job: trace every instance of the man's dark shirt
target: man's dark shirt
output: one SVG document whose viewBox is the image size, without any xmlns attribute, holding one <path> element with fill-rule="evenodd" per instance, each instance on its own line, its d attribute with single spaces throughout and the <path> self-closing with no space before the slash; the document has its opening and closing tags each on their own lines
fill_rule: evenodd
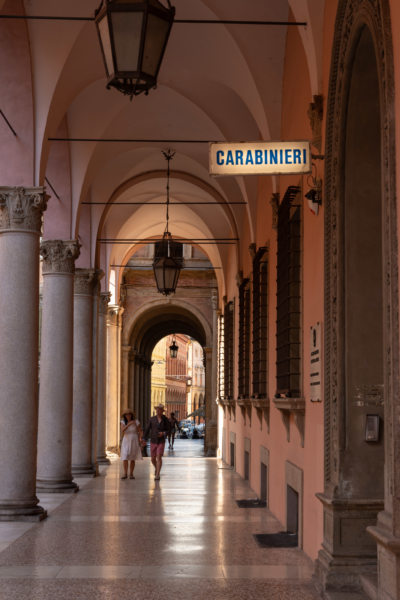
<svg viewBox="0 0 400 600">
<path fill-rule="evenodd" d="M 145 430 L 143 436 L 146 440 L 150 436 L 151 443 L 165 443 L 165 436 L 169 434 L 170 429 L 170 425 L 169 421 L 165 415 L 162 415 L 160 423 L 158 420 L 158 417 L 156 416 L 151 417 Z M 165 433 L 165 435 L 161 437 L 158 436 L 159 431 Z"/>
</svg>

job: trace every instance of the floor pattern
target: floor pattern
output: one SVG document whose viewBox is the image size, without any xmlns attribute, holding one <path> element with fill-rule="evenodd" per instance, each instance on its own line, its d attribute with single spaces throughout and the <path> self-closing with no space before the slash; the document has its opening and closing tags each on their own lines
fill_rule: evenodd
<svg viewBox="0 0 400 600">
<path fill-rule="evenodd" d="M 161 597 L 178 597 L 183 600 L 240 600 L 266 598 L 273 600 L 316 600 L 320 598 L 312 583 L 313 563 L 297 548 L 260 548 L 253 537 L 254 533 L 276 533 L 283 527 L 266 508 L 239 509 L 236 499 L 255 497 L 247 483 L 231 470 L 225 468 L 215 459 L 201 457 L 202 441 L 177 439 L 175 450 L 166 454 L 160 481 L 154 481 L 154 473 L 149 459 L 138 462 L 135 471 L 136 480 L 120 480 L 120 462 L 115 458 L 109 467 L 103 467 L 98 478 L 78 481 L 81 489 L 76 495 L 41 495 L 40 502 L 49 512 L 49 517 L 41 523 L 0 523 L 0 600 L 69 600 L 73 599 L 98 600 L 157 600 Z"/>
</svg>

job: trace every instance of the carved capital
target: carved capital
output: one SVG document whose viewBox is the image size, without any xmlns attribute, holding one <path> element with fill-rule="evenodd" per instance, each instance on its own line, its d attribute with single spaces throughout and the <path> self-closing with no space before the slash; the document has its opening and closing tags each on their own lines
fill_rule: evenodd
<svg viewBox="0 0 400 600">
<path fill-rule="evenodd" d="M 100 283 L 101 280 L 104 276 L 104 271 L 100 269 L 96 269 L 94 274 L 93 289 L 93 295 L 97 296 L 100 295 L 101 286 Z"/>
<path fill-rule="evenodd" d="M 97 283 L 97 271 L 94 269 L 85 269 L 79 268 L 75 270 L 75 278 L 74 295 L 93 295 L 94 289 Z"/>
<path fill-rule="evenodd" d="M 48 196 L 45 193 L 43 187 L 34 187 L 30 188 L 18 187 L 0 187 L 0 231 L 28 231 L 40 234 L 41 230 L 43 213 L 46 209 Z"/>
<path fill-rule="evenodd" d="M 54 273 L 63 273 L 74 274 L 75 270 L 75 261 L 78 257 L 80 252 L 80 243 L 76 240 L 67 241 L 55 240 L 42 241 L 40 248 L 40 253 L 43 259 L 42 268 L 43 275 Z"/>
<path fill-rule="evenodd" d="M 216 311 L 218 308 L 218 291 L 215 289 L 213 289 L 211 293 L 211 302 L 213 310 Z"/>
<path fill-rule="evenodd" d="M 109 302 L 111 298 L 111 293 L 109 292 L 105 292 L 100 294 L 99 312 L 104 315 L 108 315 L 108 308 Z"/>
<path fill-rule="evenodd" d="M 118 305 L 114 304 L 112 305 L 108 305 L 107 313 L 108 315 L 108 323 L 111 325 L 118 326 L 119 322 L 119 318 L 123 313 L 124 309 Z"/>
</svg>

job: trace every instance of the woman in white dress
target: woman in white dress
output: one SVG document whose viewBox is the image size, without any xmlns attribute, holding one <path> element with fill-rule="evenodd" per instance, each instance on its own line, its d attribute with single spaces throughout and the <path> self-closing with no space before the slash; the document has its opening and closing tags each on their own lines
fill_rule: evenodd
<svg viewBox="0 0 400 600">
<path fill-rule="evenodd" d="M 121 435 L 122 439 L 120 457 L 123 462 L 124 474 L 120 479 L 127 479 L 128 475 L 128 462 L 130 462 L 129 469 L 129 475 L 130 479 L 135 479 L 133 474 L 136 460 L 142 460 L 141 444 L 142 438 L 142 432 L 139 421 L 135 417 L 134 412 L 130 409 L 125 409 L 121 415 Z"/>
</svg>

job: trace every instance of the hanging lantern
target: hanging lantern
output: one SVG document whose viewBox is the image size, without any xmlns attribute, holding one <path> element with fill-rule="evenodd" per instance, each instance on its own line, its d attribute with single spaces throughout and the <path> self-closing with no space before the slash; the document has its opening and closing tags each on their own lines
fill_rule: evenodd
<svg viewBox="0 0 400 600">
<path fill-rule="evenodd" d="M 175 292 L 177 286 L 180 273 L 183 266 L 183 244 L 173 240 L 169 228 L 169 207 L 170 201 L 169 194 L 170 162 L 175 154 L 168 150 L 167 152 L 163 152 L 164 156 L 168 162 L 167 179 L 166 218 L 166 227 L 162 239 L 155 243 L 155 249 L 153 263 L 153 269 L 158 291 L 166 296 Z"/>
<path fill-rule="evenodd" d="M 95 20 L 107 75 L 107 88 L 113 87 L 125 94 L 132 97 L 143 92 L 147 94 L 150 89 L 156 87 L 159 71 L 175 15 L 175 8 L 171 6 L 169 0 L 167 8 L 158 0 L 102 0 L 102 4 L 95 14 Z"/>
<path fill-rule="evenodd" d="M 153 269 L 158 291 L 166 296 L 175 292 L 178 282 L 181 269 L 183 265 L 183 245 L 179 242 L 173 241 L 170 232 L 165 232 L 161 241 L 155 243 L 155 248 L 153 264 Z"/>
<path fill-rule="evenodd" d="M 179 348 L 174 338 L 173 341 L 171 345 L 169 347 L 170 353 L 170 357 L 176 360 L 178 352 Z"/>
</svg>

